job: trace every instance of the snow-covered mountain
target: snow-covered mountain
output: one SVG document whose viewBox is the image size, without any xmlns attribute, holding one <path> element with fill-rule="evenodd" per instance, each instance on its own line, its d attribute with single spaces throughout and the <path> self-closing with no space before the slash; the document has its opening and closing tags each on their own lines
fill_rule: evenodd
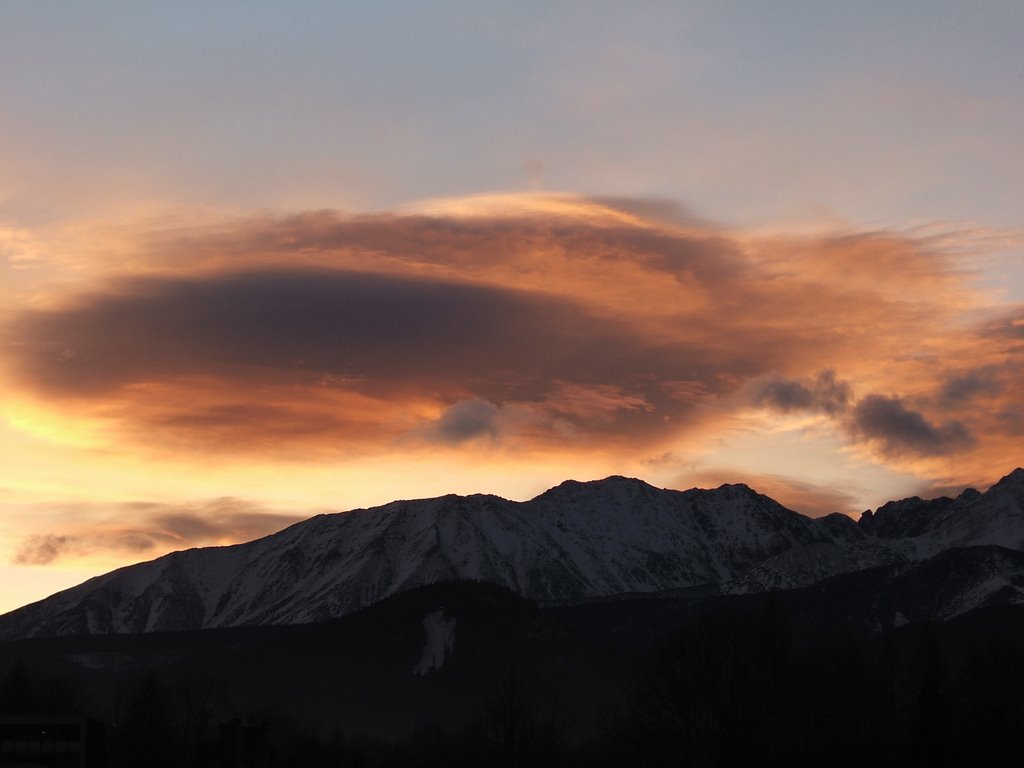
<svg viewBox="0 0 1024 768">
<path fill-rule="evenodd" d="M 887 503 L 874 512 L 866 511 L 857 523 L 844 515 L 834 514 L 814 521 L 828 529 L 832 541 L 789 549 L 756 565 L 731 582 L 723 585 L 724 591 L 735 593 L 756 592 L 806 586 L 832 576 L 884 565 L 900 570 L 951 550 L 988 545 L 1024 552 L 1024 470 L 1018 468 L 983 493 L 969 488 L 955 498 L 942 497 L 930 500 L 915 497 Z"/>
<path fill-rule="evenodd" d="M 300 624 L 339 616 L 413 587 L 451 579 L 473 579 L 496 583 L 537 601 L 562 601 L 694 587 L 725 592 L 750 592 L 806 586 L 839 574 L 887 566 L 895 572 L 954 549 L 988 544 L 1018 551 L 1024 549 L 1024 470 L 1018 469 L 983 494 L 969 489 L 955 499 L 893 501 L 856 522 L 839 514 L 811 520 L 742 485 L 725 485 L 713 490 L 662 491 L 638 480 L 616 477 L 585 483 L 568 481 L 525 503 L 485 495 L 394 502 L 381 507 L 315 517 L 265 538 L 235 546 L 187 550 L 109 573 L 0 617 L 0 639 L 86 633 L 129 633 L 260 624 Z M 995 574 L 986 583 L 1014 588 L 1012 574 Z M 1021 559 L 992 557 L 985 561 L 998 568 Z"/>
</svg>

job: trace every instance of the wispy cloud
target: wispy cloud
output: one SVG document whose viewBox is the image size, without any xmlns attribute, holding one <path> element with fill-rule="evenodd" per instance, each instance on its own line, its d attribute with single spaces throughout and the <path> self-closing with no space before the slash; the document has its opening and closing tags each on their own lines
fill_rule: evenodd
<svg viewBox="0 0 1024 768">
<path fill-rule="evenodd" d="M 152 556 L 174 549 L 232 543 L 254 539 L 277 531 L 301 520 L 302 516 L 275 512 L 260 505 L 233 498 L 220 498 L 200 502 L 169 504 L 142 502 L 108 505 L 101 511 L 95 508 L 86 509 L 80 504 L 68 509 L 68 520 L 63 531 L 31 534 L 16 546 L 12 561 L 22 565 L 45 565 L 60 560 L 114 555 L 131 557 Z"/>
</svg>

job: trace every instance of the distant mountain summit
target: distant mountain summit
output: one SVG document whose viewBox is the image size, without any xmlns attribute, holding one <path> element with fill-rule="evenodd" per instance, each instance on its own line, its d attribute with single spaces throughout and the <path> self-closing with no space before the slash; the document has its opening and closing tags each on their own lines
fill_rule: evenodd
<svg viewBox="0 0 1024 768">
<path fill-rule="evenodd" d="M 873 513 L 867 512 L 860 518 L 859 525 L 869 535 L 886 539 L 914 539 L 917 545 L 933 552 L 971 544 L 991 544 L 1019 550 L 1024 549 L 1024 511 L 1021 503 L 1024 496 L 1024 469 L 1018 468 L 999 481 L 983 494 L 974 489 L 967 489 L 954 499 L 946 497 L 926 501 L 917 497 L 887 503 Z"/>
<path fill-rule="evenodd" d="M 1024 551 L 1024 470 L 1017 469 L 983 494 L 969 489 L 955 499 L 908 499 L 887 504 L 856 522 L 840 514 L 812 520 L 743 485 L 724 485 L 714 490 L 661 490 L 635 479 L 613 477 L 591 482 L 567 481 L 527 502 L 513 502 L 492 495 L 444 496 L 314 517 L 272 535 L 241 545 L 186 550 L 117 570 L 0 617 L 0 639 L 73 634 L 134 633 L 247 625 L 294 624 L 335 618 L 414 587 L 458 578 L 495 583 L 536 601 L 577 601 L 618 595 L 698 588 L 703 594 L 757 592 L 808 586 L 842 574 L 882 568 L 894 578 L 945 552 L 979 546 Z M 1024 602 L 1017 556 L 972 556 L 970 594 L 949 598 L 956 610 L 929 610 L 943 619 L 992 600 Z"/>
</svg>

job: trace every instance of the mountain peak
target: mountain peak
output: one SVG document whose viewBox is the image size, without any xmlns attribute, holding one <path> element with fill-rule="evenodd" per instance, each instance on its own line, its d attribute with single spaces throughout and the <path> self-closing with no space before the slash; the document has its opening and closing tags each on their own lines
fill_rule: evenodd
<svg viewBox="0 0 1024 768">
<path fill-rule="evenodd" d="M 741 483 L 725 483 L 717 487 L 715 490 L 733 490 L 750 494 L 759 495 L 757 491 L 745 483 L 739 482 Z"/>
<path fill-rule="evenodd" d="M 540 494 L 536 499 L 555 497 L 566 495 L 576 496 L 582 493 L 605 494 L 610 494 L 642 490 L 656 491 L 658 489 L 644 481 L 639 479 L 618 475 L 613 475 L 600 479 L 586 481 L 567 480 L 555 486 Z"/>
<path fill-rule="evenodd" d="M 653 489 L 655 487 L 640 479 L 619 475 L 612 475 L 602 479 L 586 481 L 579 484 L 597 488 L 612 487 L 640 487 Z"/>
<path fill-rule="evenodd" d="M 1024 468 L 1018 467 L 1002 478 L 991 487 L 995 488 L 1004 487 L 1016 488 L 1020 488 L 1024 489 Z"/>
</svg>

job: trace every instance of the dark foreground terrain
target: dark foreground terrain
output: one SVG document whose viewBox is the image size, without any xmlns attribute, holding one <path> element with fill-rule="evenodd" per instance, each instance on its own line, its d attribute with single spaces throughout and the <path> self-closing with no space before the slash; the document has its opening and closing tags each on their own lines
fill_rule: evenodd
<svg viewBox="0 0 1024 768">
<path fill-rule="evenodd" d="M 1018 765 L 1024 715 L 1024 608 L 997 604 L 942 623 L 920 622 L 882 629 L 871 624 L 883 595 L 884 573 L 842 577 L 806 590 L 724 597 L 673 594 L 545 608 L 491 585 L 457 581 L 416 589 L 338 620 L 317 624 L 149 634 L 42 638 L 0 644 L 0 715 L 87 715 L 107 723 L 104 764 L 111 766 L 212 766 L 229 764 L 220 744 L 220 724 L 233 721 L 260 726 L 259 762 L 233 764 L 286 766 L 639 765 L 724 766 L 907 766 Z M 439 669 L 414 674 L 428 640 L 423 618 L 441 609 L 455 641 Z"/>
</svg>

